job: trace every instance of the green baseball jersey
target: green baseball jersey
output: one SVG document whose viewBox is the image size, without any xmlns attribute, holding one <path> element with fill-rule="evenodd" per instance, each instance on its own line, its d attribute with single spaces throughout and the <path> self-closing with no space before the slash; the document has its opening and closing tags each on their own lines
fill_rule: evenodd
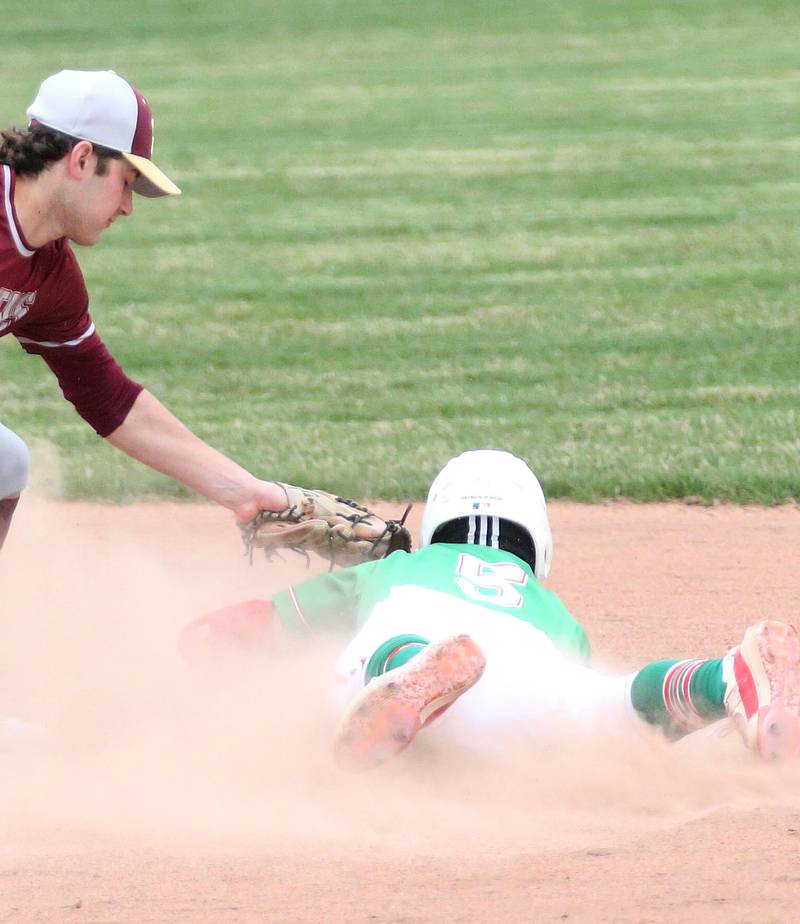
<svg viewBox="0 0 800 924">
<path fill-rule="evenodd" d="M 583 628 L 554 593 L 542 587 L 529 566 L 511 553 L 489 547 L 463 544 L 434 543 L 414 553 L 398 551 L 383 559 L 316 576 L 277 594 L 273 601 L 282 624 L 291 634 L 311 634 L 333 630 L 354 634 L 364 625 L 376 605 L 387 598 L 393 589 L 404 586 L 425 588 L 445 593 L 480 605 L 489 612 L 501 612 L 527 622 L 547 635 L 564 654 L 577 661 L 588 662 L 589 642 Z"/>
</svg>

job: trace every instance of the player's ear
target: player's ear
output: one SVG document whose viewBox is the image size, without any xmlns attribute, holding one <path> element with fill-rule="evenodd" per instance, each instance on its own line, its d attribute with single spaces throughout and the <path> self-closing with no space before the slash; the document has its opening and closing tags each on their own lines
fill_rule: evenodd
<svg viewBox="0 0 800 924">
<path fill-rule="evenodd" d="M 90 141 L 81 140 L 76 143 L 67 156 L 67 169 L 69 176 L 75 179 L 80 179 L 94 172 L 93 159 L 93 147 Z"/>
</svg>

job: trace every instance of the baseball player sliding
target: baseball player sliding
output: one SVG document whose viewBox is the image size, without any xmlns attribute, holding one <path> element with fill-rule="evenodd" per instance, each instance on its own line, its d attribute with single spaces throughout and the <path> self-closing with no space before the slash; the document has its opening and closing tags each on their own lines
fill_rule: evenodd
<svg viewBox="0 0 800 924">
<path fill-rule="evenodd" d="M 90 315 L 86 286 L 69 242 L 92 247 L 115 221 L 133 213 L 133 192 L 150 198 L 178 195 L 181 191 L 152 161 L 152 117 L 150 106 L 137 88 L 112 71 L 65 70 L 46 78 L 27 111 L 29 123 L 25 130 L 0 130 L 0 335 L 13 334 L 28 353 L 40 355 L 54 373 L 66 398 L 102 438 L 136 459 L 232 510 L 240 521 L 250 520 L 260 509 L 279 510 L 286 504 L 285 494 L 274 484 L 257 478 L 194 435 L 146 389 L 129 379 L 105 346 Z M 0 546 L 5 539 L 18 499 L 28 479 L 29 452 L 22 438 L 0 423 Z"/>
<path fill-rule="evenodd" d="M 340 764 L 357 770 L 380 764 L 407 748 L 423 728 L 431 735 L 446 722 L 474 738 L 475 728 L 527 727 L 563 713 L 590 718 L 617 712 L 659 726 L 673 739 L 730 715 L 748 747 L 765 759 L 795 757 L 800 749 L 800 639 L 794 627 L 771 620 L 749 626 L 741 643 L 718 659 L 659 660 L 628 676 L 610 677 L 589 667 L 589 644 L 584 631 L 556 595 L 541 586 L 550 569 L 553 547 L 545 500 L 539 481 L 524 461 L 504 451 L 468 451 L 449 461 L 431 484 L 416 552 L 394 550 L 387 557 L 319 575 L 264 600 L 253 600 L 211 613 L 190 624 L 182 634 L 182 648 L 190 656 L 222 642 L 262 651 L 275 650 L 281 636 L 307 638 L 333 630 L 351 635 L 336 664 L 347 702 L 333 745 Z"/>
</svg>

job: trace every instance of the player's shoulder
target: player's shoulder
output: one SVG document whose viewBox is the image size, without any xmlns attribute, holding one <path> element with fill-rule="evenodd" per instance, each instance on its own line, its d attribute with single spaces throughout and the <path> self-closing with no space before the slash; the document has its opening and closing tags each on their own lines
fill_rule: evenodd
<svg viewBox="0 0 800 924">
<path fill-rule="evenodd" d="M 37 256 L 48 264 L 49 268 L 46 274 L 46 281 L 51 284 L 51 288 L 70 297 L 74 297 L 83 302 L 87 300 L 86 286 L 83 274 L 78 261 L 67 238 L 60 238 L 47 244 L 41 251 L 37 252 Z"/>
<path fill-rule="evenodd" d="M 74 267 L 77 272 L 82 275 L 77 258 L 70 243 L 69 239 L 65 237 L 61 237 L 46 244 L 42 250 L 47 252 L 50 258 L 55 261 L 62 262 L 70 267 Z"/>
</svg>

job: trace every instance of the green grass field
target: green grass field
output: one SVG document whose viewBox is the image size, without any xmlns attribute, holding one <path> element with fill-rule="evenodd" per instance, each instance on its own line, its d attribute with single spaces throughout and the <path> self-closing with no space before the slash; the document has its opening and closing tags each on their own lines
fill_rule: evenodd
<svg viewBox="0 0 800 924">
<path fill-rule="evenodd" d="M 144 201 L 93 250 L 79 250 L 99 330 L 131 376 L 145 383 L 198 433 L 259 474 L 365 497 L 419 497 L 445 458 L 465 448 L 503 446 L 528 458 L 551 497 L 652 499 L 684 496 L 768 503 L 800 498 L 800 267 L 797 230 L 800 211 L 800 8 L 796 2 L 597 0 L 543 2 L 448 0 L 300 0 L 222 5 L 205 0 L 139 3 L 40 0 L 5 11 L 0 123 L 19 125 L 42 76 L 62 67 L 113 67 L 143 88 L 156 112 L 156 159 L 185 190 L 176 201 Z M 187 493 L 104 445 L 64 402 L 48 369 L 8 337 L 0 341 L 0 417 L 47 457 L 42 440 L 58 448 L 67 496 L 114 500 Z"/>
</svg>

